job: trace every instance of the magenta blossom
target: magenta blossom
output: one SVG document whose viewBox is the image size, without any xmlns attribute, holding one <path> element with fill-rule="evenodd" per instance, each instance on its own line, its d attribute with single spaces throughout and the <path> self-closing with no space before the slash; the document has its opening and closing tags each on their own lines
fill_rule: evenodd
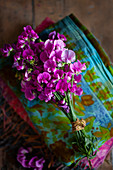
<svg viewBox="0 0 113 170">
<path fill-rule="evenodd" d="M 81 96 L 83 92 L 82 88 L 78 87 L 77 88 L 75 92 L 76 95 Z"/>
<path fill-rule="evenodd" d="M 29 88 L 27 88 L 25 92 L 25 96 L 27 99 L 31 101 L 35 99 L 36 97 L 36 93 L 35 93 Z"/>
<path fill-rule="evenodd" d="M 77 75 L 75 73 L 74 77 L 75 83 L 77 83 L 81 81 L 82 75 L 81 74 Z"/>
<path fill-rule="evenodd" d="M 28 34 L 26 32 L 22 32 L 22 34 L 18 36 L 18 43 L 24 45 L 22 44 L 26 44 L 25 43 L 28 39 Z"/>
<path fill-rule="evenodd" d="M 50 73 L 55 71 L 56 70 L 56 66 L 57 66 L 55 61 L 54 61 L 50 59 L 48 60 L 44 63 L 44 70 Z"/>
<path fill-rule="evenodd" d="M 41 52 L 40 57 L 40 59 L 43 63 L 49 59 L 48 56 L 47 52 L 45 51 L 43 52 Z"/>
<path fill-rule="evenodd" d="M 55 61 L 57 62 L 61 62 L 62 60 L 61 61 L 62 50 L 55 50 Z"/>
<path fill-rule="evenodd" d="M 39 94 L 38 98 L 42 101 L 44 100 L 46 102 L 50 101 L 53 96 L 54 96 L 52 92 L 49 90 L 45 89 L 45 91 L 43 91 Z"/>
<path fill-rule="evenodd" d="M 58 91 L 62 93 L 63 95 L 65 91 L 66 93 L 68 86 L 68 84 L 66 79 L 61 79 L 57 82 L 56 87 L 56 91 Z"/>
<path fill-rule="evenodd" d="M 17 158 L 18 162 L 25 168 L 30 168 L 29 161 L 30 160 L 27 160 L 25 155 L 29 153 L 30 152 L 30 148 L 24 149 L 26 148 L 21 147 L 18 151 Z"/>
<path fill-rule="evenodd" d="M 44 46 L 45 44 L 45 49 L 49 55 L 53 50 L 54 48 L 54 44 L 53 41 L 48 39 L 48 40 L 45 41 Z"/>
<path fill-rule="evenodd" d="M 54 72 L 54 76 L 57 80 L 58 79 L 62 78 L 64 73 L 63 70 L 57 70 Z"/>
<path fill-rule="evenodd" d="M 20 60 L 21 52 L 17 52 L 14 56 L 14 62 L 17 62 L 15 61 Z"/>
<path fill-rule="evenodd" d="M 24 50 L 22 55 L 24 59 L 28 60 L 29 61 L 33 59 L 34 53 L 32 49 L 27 49 L 25 50 Z"/>
<path fill-rule="evenodd" d="M 77 87 L 75 83 L 74 82 L 73 87 L 70 81 L 68 84 L 68 89 L 69 87 L 70 92 L 75 93 L 77 89 Z"/>
<path fill-rule="evenodd" d="M 50 33 L 48 37 L 49 39 L 54 40 L 56 36 L 56 31 L 54 31 Z"/>
<path fill-rule="evenodd" d="M 36 89 L 36 87 L 33 87 L 32 80 L 30 81 L 26 81 L 26 82 L 22 80 L 21 83 L 21 88 L 22 86 L 21 91 L 23 91 L 25 93 L 25 97 L 29 100 L 31 101 L 32 100 L 36 98 L 36 92 L 35 94 L 34 89 Z"/>
<path fill-rule="evenodd" d="M 42 101 L 45 100 L 46 102 L 47 98 L 47 97 L 43 91 L 39 94 L 38 98 Z"/>
<path fill-rule="evenodd" d="M 76 62 L 72 64 L 70 64 L 70 70 L 73 72 L 77 73 L 81 73 L 81 70 L 85 70 L 86 68 L 85 63 L 82 64 L 78 59 L 77 62 Z"/>
<path fill-rule="evenodd" d="M 47 72 L 42 72 L 44 73 L 40 73 L 37 78 L 38 82 L 41 83 L 46 83 L 47 84 L 51 78 L 51 75 Z"/>
<path fill-rule="evenodd" d="M 39 37 L 35 31 L 34 31 L 30 25 L 29 25 L 25 27 L 24 26 L 24 31 L 28 34 L 29 38 L 33 41 L 36 41 L 34 40 L 39 38 Z"/>
<path fill-rule="evenodd" d="M 49 56 L 49 58 L 56 62 L 61 62 L 61 58 L 62 50 L 55 50 L 54 52 L 53 50 Z"/>
<path fill-rule="evenodd" d="M 66 49 L 62 52 L 62 53 L 61 57 L 62 61 L 68 64 L 69 63 L 74 62 L 76 58 L 75 55 L 74 51 Z"/>
<path fill-rule="evenodd" d="M 71 72 L 67 72 L 65 75 L 65 79 L 68 81 L 70 81 L 72 77 L 72 73 Z"/>
<path fill-rule="evenodd" d="M 57 50 L 63 50 L 63 49 L 66 45 L 63 41 L 59 39 L 60 40 L 54 40 L 54 48 Z"/>
<path fill-rule="evenodd" d="M 14 62 L 12 67 L 14 68 L 15 66 L 17 69 L 18 70 L 23 70 L 25 67 L 24 60 L 18 60 L 20 61 L 16 61 Z"/>
<path fill-rule="evenodd" d="M 59 39 L 60 39 L 64 41 L 67 41 L 66 37 L 62 34 L 57 33 L 58 40 Z"/>
<path fill-rule="evenodd" d="M 44 158 L 39 159 L 37 156 L 35 156 L 32 158 L 31 159 L 29 162 L 29 166 L 32 168 L 34 168 L 34 170 L 42 170 L 43 169 L 43 165 L 45 162 Z"/>
<path fill-rule="evenodd" d="M 26 25 L 28 26 L 24 27 L 24 31 L 28 34 L 30 34 L 32 30 L 32 27 L 30 25 Z"/>
<path fill-rule="evenodd" d="M 35 43 L 34 46 L 34 53 L 41 53 L 44 49 L 44 42 L 38 42 L 40 43 Z"/>
<path fill-rule="evenodd" d="M 13 49 L 10 44 L 5 44 L 3 49 L 2 47 L 0 50 L 2 53 L 4 57 L 8 57 L 10 54 L 10 53 Z"/>
<path fill-rule="evenodd" d="M 39 158 L 36 156 L 31 157 L 31 159 L 27 159 L 27 155 L 29 155 L 32 151 L 32 149 L 30 148 L 26 148 L 26 149 L 22 147 L 18 150 L 17 157 L 17 161 L 25 168 L 33 168 L 35 170 L 42 170 L 43 169 L 43 165 L 45 162 L 44 158 L 42 157 L 43 158 Z"/>
</svg>

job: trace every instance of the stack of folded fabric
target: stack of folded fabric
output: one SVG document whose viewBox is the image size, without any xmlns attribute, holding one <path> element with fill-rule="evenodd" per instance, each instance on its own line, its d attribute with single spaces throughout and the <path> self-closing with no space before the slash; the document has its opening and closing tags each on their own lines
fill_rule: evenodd
<svg viewBox="0 0 113 170">
<path fill-rule="evenodd" d="M 83 90 L 82 96 L 75 96 L 74 101 L 74 110 L 78 118 L 82 118 L 86 120 L 87 125 L 85 129 L 88 134 L 93 133 L 98 139 L 98 147 L 99 149 L 95 158 L 91 160 L 93 168 L 97 169 L 103 162 L 106 156 L 111 149 L 113 145 L 113 80 L 113 67 L 108 57 L 100 45 L 92 34 L 72 15 L 66 17 L 62 20 L 55 24 L 47 18 L 39 27 L 36 28 L 36 32 L 38 33 L 42 40 L 47 40 L 48 35 L 51 31 L 55 30 L 60 33 L 65 35 L 67 39 L 67 47 L 75 51 L 77 57 L 81 62 L 85 62 L 87 66 L 87 70 L 82 73 L 82 79 L 80 85 Z M 29 124 L 29 128 L 34 129 L 35 133 L 40 133 L 41 137 L 51 151 L 55 158 L 67 166 L 73 167 L 75 162 L 83 156 L 78 152 L 74 153 L 71 143 L 73 135 L 71 132 L 71 126 L 70 122 L 64 114 L 57 108 L 50 103 L 46 103 L 41 101 L 33 100 L 34 101 L 29 101 L 25 98 L 23 93 L 21 92 L 19 82 L 15 77 L 14 72 L 10 70 L 10 61 L 5 63 L 3 59 L 0 59 L 0 83 L 2 94 L 7 102 L 22 119 Z M 79 164 L 83 169 L 88 169 L 88 161 L 84 158 Z M 0 143 L 1 147 L 2 145 L 1 141 Z M 50 154 L 48 150 L 48 155 Z M 45 27 L 50 26 L 47 28 Z"/>
</svg>

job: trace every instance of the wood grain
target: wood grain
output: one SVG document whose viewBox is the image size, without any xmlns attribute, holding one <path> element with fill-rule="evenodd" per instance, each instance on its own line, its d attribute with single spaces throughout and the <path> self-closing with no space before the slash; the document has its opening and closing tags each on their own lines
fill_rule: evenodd
<svg viewBox="0 0 113 170">
<path fill-rule="evenodd" d="M 113 26 L 113 1 L 111 0 L 79 0 L 34 0 L 35 8 L 35 25 L 37 25 L 41 23 L 47 16 L 49 17 L 56 22 L 57 21 L 72 13 L 96 36 L 101 43 L 102 46 L 108 54 L 113 62 L 113 52 L 112 48 L 113 44 L 113 30 L 112 32 Z M 22 30 L 22 27 L 27 24 L 32 25 L 32 0 L 0 0 L 0 48 L 5 43 L 11 43 L 15 41 L 16 41 L 17 37 Z"/>
</svg>

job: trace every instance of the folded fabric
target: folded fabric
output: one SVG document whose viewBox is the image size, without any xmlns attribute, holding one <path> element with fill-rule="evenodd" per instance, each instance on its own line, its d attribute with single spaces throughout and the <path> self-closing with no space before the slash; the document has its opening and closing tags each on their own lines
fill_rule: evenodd
<svg viewBox="0 0 113 170">
<path fill-rule="evenodd" d="M 87 67 L 86 71 L 83 73 L 83 77 L 80 85 L 85 93 L 80 97 L 76 96 L 73 100 L 75 112 L 79 118 L 84 118 L 87 123 L 85 130 L 89 133 L 93 133 L 98 139 L 98 147 L 102 146 L 105 142 L 113 136 L 113 123 L 112 119 L 113 113 L 112 101 L 113 97 L 113 90 L 112 67 L 109 61 L 108 57 L 102 58 L 100 54 L 105 54 L 100 47 L 96 41 L 96 46 L 88 40 L 91 40 L 85 35 L 83 31 L 84 27 L 80 29 L 72 17 L 73 16 L 68 16 L 53 26 L 51 26 L 47 29 L 43 31 L 40 35 L 43 40 L 47 39 L 48 33 L 54 30 L 65 35 L 67 39 L 67 47 L 74 50 L 76 54 L 78 59 L 86 63 Z M 19 81 L 14 78 L 15 73 L 12 71 L 9 72 L 10 68 L 10 61 L 7 61 L 6 65 L 5 60 L 1 59 L 0 65 L 1 71 L 0 76 L 7 82 L 10 87 L 15 93 L 25 109 L 34 125 L 37 129 L 43 136 L 45 141 L 51 149 L 61 161 L 67 165 L 69 165 L 82 156 L 80 153 L 74 153 L 71 143 L 73 135 L 71 132 L 72 131 L 70 122 L 61 111 L 50 103 L 45 103 L 41 101 L 33 100 L 35 101 L 27 101 L 24 96 L 20 89 Z M 94 48 L 98 46 L 98 50 Z M 100 49 L 101 53 L 98 53 Z M 107 63 L 106 67 L 104 63 Z M 91 34 L 88 35 L 90 38 Z"/>
</svg>

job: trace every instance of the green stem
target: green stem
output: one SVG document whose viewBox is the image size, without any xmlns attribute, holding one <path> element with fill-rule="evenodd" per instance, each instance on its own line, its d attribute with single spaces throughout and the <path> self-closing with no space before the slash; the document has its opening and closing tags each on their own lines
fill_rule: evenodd
<svg viewBox="0 0 113 170">
<path fill-rule="evenodd" d="M 77 118 L 75 114 L 74 113 L 73 107 L 71 102 L 69 94 L 70 96 L 70 93 L 68 92 L 67 95 L 68 104 L 70 109 L 70 115 L 71 121 L 70 119 L 71 122 L 76 121 Z"/>
<path fill-rule="evenodd" d="M 89 158 L 90 157 L 87 157 L 89 164 L 89 169 L 91 170 L 92 166 L 91 162 Z"/>
<path fill-rule="evenodd" d="M 56 92 L 54 92 L 54 94 L 58 101 L 62 100 L 61 99 L 61 96 Z M 62 108 L 60 106 L 60 108 L 65 114 L 68 118 L 70 121 L 70 117 L 69 117 L 67 112 Z"/>
<path fill-rule="evenodd" d="M 57 92 L 54 92 L 55 97 L 58 99 L 59 102 L 61 99 L 61 98 L 58 94 Z"/>
</svg>

